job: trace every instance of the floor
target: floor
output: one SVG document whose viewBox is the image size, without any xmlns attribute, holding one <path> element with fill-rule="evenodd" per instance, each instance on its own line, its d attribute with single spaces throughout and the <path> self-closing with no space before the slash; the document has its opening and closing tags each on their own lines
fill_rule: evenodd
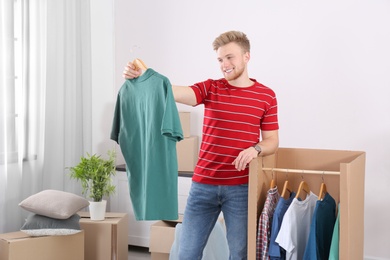
<svg viewBox="0 0 390 260">
<path fill-rule="evenodd" d="M 149 249 L 144 247 L 130 246 L 129 245 L 129 249 L 128 260 L 150 260 L 151 258 L 151 256 L 149 252 Z"/>
</svg>

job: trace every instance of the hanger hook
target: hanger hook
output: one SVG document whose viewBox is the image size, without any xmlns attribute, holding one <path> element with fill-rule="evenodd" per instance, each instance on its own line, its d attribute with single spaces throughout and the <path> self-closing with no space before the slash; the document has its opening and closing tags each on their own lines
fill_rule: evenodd
<svg viewBox="0 0 390 260">
<path fill-rule="evenodd" d="M 302 170 L 301 177 L 302 180 L 304 180 L 303 174 L 304 176 L 304 170 Z"/>
<path fill-rule="evenodd" d="M 322 174 L 322 181 L 324 184 L 324 177 L 325 171 L 323 171 Z"/>
<path fill-rule="evenodd" d="M 289 171 L 290 170 L 286 169 L 286 182 L 288 179 L 288 175 Z"/>
</svg>

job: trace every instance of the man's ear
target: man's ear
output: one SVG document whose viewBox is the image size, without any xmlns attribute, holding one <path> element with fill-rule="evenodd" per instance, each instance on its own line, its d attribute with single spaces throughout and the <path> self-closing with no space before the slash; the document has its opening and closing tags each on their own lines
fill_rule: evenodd
<svg viewBox="0 0 390 260">
<path fill-rule="evenodd" d="M 250 53 L 248 52 L 247 51 L 244 55 L 244 60 L 246 63 L 249 62 L 250 58 Z"/>
</svg>

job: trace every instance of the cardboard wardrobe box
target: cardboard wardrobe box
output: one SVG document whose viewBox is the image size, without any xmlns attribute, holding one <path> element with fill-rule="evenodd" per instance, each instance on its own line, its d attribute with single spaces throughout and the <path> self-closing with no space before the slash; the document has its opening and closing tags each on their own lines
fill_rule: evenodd
<svg viewBox="0 0 390 260">
<path fill-rule="evenodd" d="M 190 112 L 179 112 L 179 116 L 183 132 L 183 138 L 190 137 Z"/>
<path fill-rule="evenodd" d="M 364 191 L 365 169 L 365 152 L 360 151 L 327 150 L 315 149 L 279 148 L 277 152 L 273 155 L 264 157 L 259 157 L 250 163 L 248 203 L 248 259 L 256 259 L 256 243 L 257 223 L 269 189 L 271 180 L 274 179 L 280 192 L 282 191 L 285 180 L 289 181 L 292 190 L 297 191 L 300 183 L 303 179 L 309 186 L 311 191 L 317 195 L 323 182 L 326 184 L 327 192 L 335 199 L 336 204 L 340 204 L 340 226 L 339 249 L 339 258 L 345 260 L 350 260 L 363 259 L 364 239 Z"/>
<path fill-rule="evenodd" d="M 80 226 L 85 232 L 85 260 L 128 260 L 128 224 L 129 218 L 127 213 L 120 213 L 106 212 L 105 219 L 101 221 L 92 221 L 89 217 L 89 212 L 77 212 L 80 216 Z"/>
<path fill-rule="evenodd" d="M 176 147 L 177 153 L 178 167 L 178 171 L 186 171 L 193 172 L 197 162 L 198 158 L 198 137 L 196 136 L 193 136 L 185 138 L 184 139 L 177 143 Z"/>
<path fill-rule="evenodd" d="M 150 231 L 150 239 L 149 250 L 151 253 L 151 260 L 169 260 L 169 254 L 175 238 L 175 228 L 177 224 L 182 222 L 183 215 L 179 215 L 179 219 L 172 221 L 158 221 L 151 226 Z"/>
<path fill-rule="evenodd" d="M 31 237 L 23 232 L 19 231 L 10 233 L 0 234 L 0 260 L 70 260 L 68 259 L 77 260 L 84 260 L 84 231 L 72 235 L 56 236 L 51 236 Z"/>
</svg>

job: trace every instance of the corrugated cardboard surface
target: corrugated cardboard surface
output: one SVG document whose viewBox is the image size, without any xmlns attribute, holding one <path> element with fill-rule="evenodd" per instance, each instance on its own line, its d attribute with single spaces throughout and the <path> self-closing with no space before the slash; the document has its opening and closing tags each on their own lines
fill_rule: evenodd
<svg viewBox="0 0 390 260">
<path fill-rule="evenodd" d="M 105 220 L 101 221 L 94 221 L 90 220 L 88 212 L 79 212 L 78 214 L 81 216 L 80 223 L 81 228 L 85 231 L 85 260 L 128 260 L 128 214 L 124 213 L 116 213 L 106 212 Z"/>
<path fill-rule="evenodd" d="M 340 171 L 339 175 L 313 174 L 308 174 L 303 171 L 300 173 L 291 173 L 273 172 L 274 177 L 281 192 L 285 180 L 288 179 L 292 189 L 296 191 L 303 178 L 307 182 L 310 188 L 315 194 L 319 193 L 321 183 L 324 181 L 327 187 L 329 193 L 340 205 L 340 259 L 347 260 L 363 259 L 364 227 L 364 190 L 365 168 L 365 152 L 359 151 L 348 151 L 332 150 L 285 148 L 280 148 L 275 155 L 264 157 L 260 157 L 250 163 L 250 168 L 248 222 L 248 259 L 255 259 L 256 253 L 256 227 L 259 215 L 264 204 L 266 196 L 272 176 L 271 172 L 263 171 L 262 168 L 276 168 L 321 171 Z"/>
<path fill-rule="evenodd" d="M 183 215 L 179 215 L 179 219 L 175 221 L 159 221 L 151 226 L 150 235 L 150 241 L 149 250 L 151 253 L 151 260 L 168 260 L 169 258 L 170 251 L 175 239 L 175 228 L 177 224 L 182 222 L 183 218 Z M 224 225 L 224 220 L 221 216 L 218 220 Z"/>
<path fill-rule="evenodd" d="M 194 169 L 196 165 L 198 158 L 198 137 L 196 136 L 193 136 L 185 138 L 179 142 L 177 142 L 176 148 L 177 148 L 178 170 L 179 171 L 188 171 L 193 172 Z"/>
<path fill-rule="evenodd" d="M 183 136 L 186 137 L 190 137 L 190 112 L 179 112 L 179 116 L 183 132 Z"/>
<path fill-rule="evenodd" d="M 21 231 L 3 234 L 0 234 L 0 260 L 70 260 L 68 259 L 77 260 L 84 260 L 84 231 L 73 235 L 59 236 L 30 237 Z"/>
<path fill-rule="evenodd" d="M 179 219 L 175 221 L 159 221 L 155 223 L 151 226 L 150 233 L 150 238 L 149 251 L 151 252 L 152 260 L 158 260 L 169 259 L 169 254 L 173 243 L 175 238 L 175 228 L 177 224 L 182 222 L 182 215 L 179 215 Z"/>
<path fill-rule="evenodd" d="M 169 260 L 169 254 L 163 253 L 161 253 L 151 252 L 151 260 Z"/>
</svg>

